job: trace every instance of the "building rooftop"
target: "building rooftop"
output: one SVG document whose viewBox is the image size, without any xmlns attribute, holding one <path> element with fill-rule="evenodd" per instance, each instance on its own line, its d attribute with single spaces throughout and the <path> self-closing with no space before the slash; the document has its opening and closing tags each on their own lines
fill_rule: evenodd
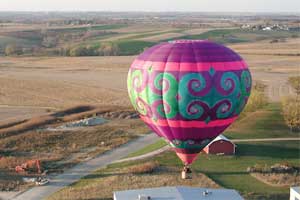
<svg viewBox="0 0 300 200">
<path fill-rule="evenodd" d="M 207 145 L 208 146 L 213 143 L 217 141 L 224 140 L 229 142 L 233 144 L 234 143 L 222 134 L 221 134 L 218 136 Z"/>
<path fill-rule="evenodd" d="M 154 200 L 197 200 L 244 200 L 237 191 L 229 189 L 213 189 L 203 188 L 187 187 L 179 186 L 177 187 L 167 187 L 151 188 L 134 190 L 120 191 L 114 192 L 114 200 L 139 200 L 139 196 L 143 198 L 140 199 L 147 199 L 147 197 L 152 197 L 149 199 Z"/>
</svg>

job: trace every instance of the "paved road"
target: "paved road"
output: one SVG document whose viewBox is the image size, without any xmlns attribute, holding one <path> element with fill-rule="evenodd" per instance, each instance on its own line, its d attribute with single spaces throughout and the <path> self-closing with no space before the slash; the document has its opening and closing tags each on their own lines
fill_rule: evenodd
<svg viewBox="0 0 300 200">
<path fill-rule="evenodd" d="M 65 171 L 64 173 L 51 178 L 51 181 L 49 185 L 38 187 L 34 187 L 15 197 L 14 200 L 39 200 L 43 199 L 47 197 L 66 186 L 71 184 L 77 181 L 81 178 L 91 173 L 96 170 L 124 157 L 131 153 L 135 152 L 140 149 L 147 145 L 152 144 L 160 139 L 154 134 L 150 134 L 145 136 L 141 137 L 122 146 L 99 156 L 88 161 L 77 165 L 75 167 Z"/>
<path fill-rule="evenodd" d="M 161 148 L 145 154 L 139 156 L 131 157 L 115 161 L 114 163 L 117 163 L 131 161 L 140 160 L 151 157 L 155 156 L 172 148 L 168 145 L 167 145 Z"/>
</svg>

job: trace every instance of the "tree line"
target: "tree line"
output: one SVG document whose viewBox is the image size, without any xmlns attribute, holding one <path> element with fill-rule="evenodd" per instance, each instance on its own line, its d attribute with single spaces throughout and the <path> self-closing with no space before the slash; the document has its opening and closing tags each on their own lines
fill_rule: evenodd
<svg viewBox="0 0 300 200">
<path fill-rule="evenodd" d="M 79 56 L 116 56 L 120 55 L 120 50 L 119 46 L 115 43 L 109 42 L 105 42 L 105 43 L 89 45 L 81 45 L 70 47 L 66 47 L 56 48 L 49 50 L 42 49 L 37 47 L 28 49 L 29 48 L 24 48 L 15 44 L 9 44 L 5 47 L 4 54 L 7 56 L 16 56 L 25 54 L 38 55 L 51 55 L 70 56 L 74 57 Z"/>
</svg>

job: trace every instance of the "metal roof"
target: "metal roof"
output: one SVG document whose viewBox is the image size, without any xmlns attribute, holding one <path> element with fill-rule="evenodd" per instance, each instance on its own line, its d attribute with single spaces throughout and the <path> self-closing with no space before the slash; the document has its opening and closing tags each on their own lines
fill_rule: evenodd
<svg viewBox="0 0 300 200">
<path fill-rule="evenodd" d="M 300 195 L 300 187 L 299 186 L 297 187 L 290 187 L 290 189 L 299 195 Z"/>
<path fill-rule="evenodd" d="M 229 142 L 233 144 L 234 144 L 234 143 L 222 134 L 218 136 L 207 145 L 208 146 L 217 141 L 224 140 Z"/>
<path fill-rule="evenodd" d="M 151 188 L 134 190 L 120 191 L 114 192 L 114 200 L 138 200 L 139 195 L 150 196 L 152 200 L 209 200 L 244 200 L 237 191 L 229 189 L 214 189 L 202 188 L 190 187 L 179 186 L 175 187 L 167 187 Z M 207 195 L 204 194 L 207 193 Z"/>
</svg>

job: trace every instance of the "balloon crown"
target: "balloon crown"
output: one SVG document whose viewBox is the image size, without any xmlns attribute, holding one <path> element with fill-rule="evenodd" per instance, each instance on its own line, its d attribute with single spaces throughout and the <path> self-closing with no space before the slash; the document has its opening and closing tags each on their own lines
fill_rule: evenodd
<svg viewBox="0 0 300 200">
<path fill-rule="evenodd" d="M 173 40 L 168 42 L 171 43 L 198 43 L 205 42 L 209 42 L 209 40 L 192 40 L 182 39 L 180 40 Z"/>
</svg>

